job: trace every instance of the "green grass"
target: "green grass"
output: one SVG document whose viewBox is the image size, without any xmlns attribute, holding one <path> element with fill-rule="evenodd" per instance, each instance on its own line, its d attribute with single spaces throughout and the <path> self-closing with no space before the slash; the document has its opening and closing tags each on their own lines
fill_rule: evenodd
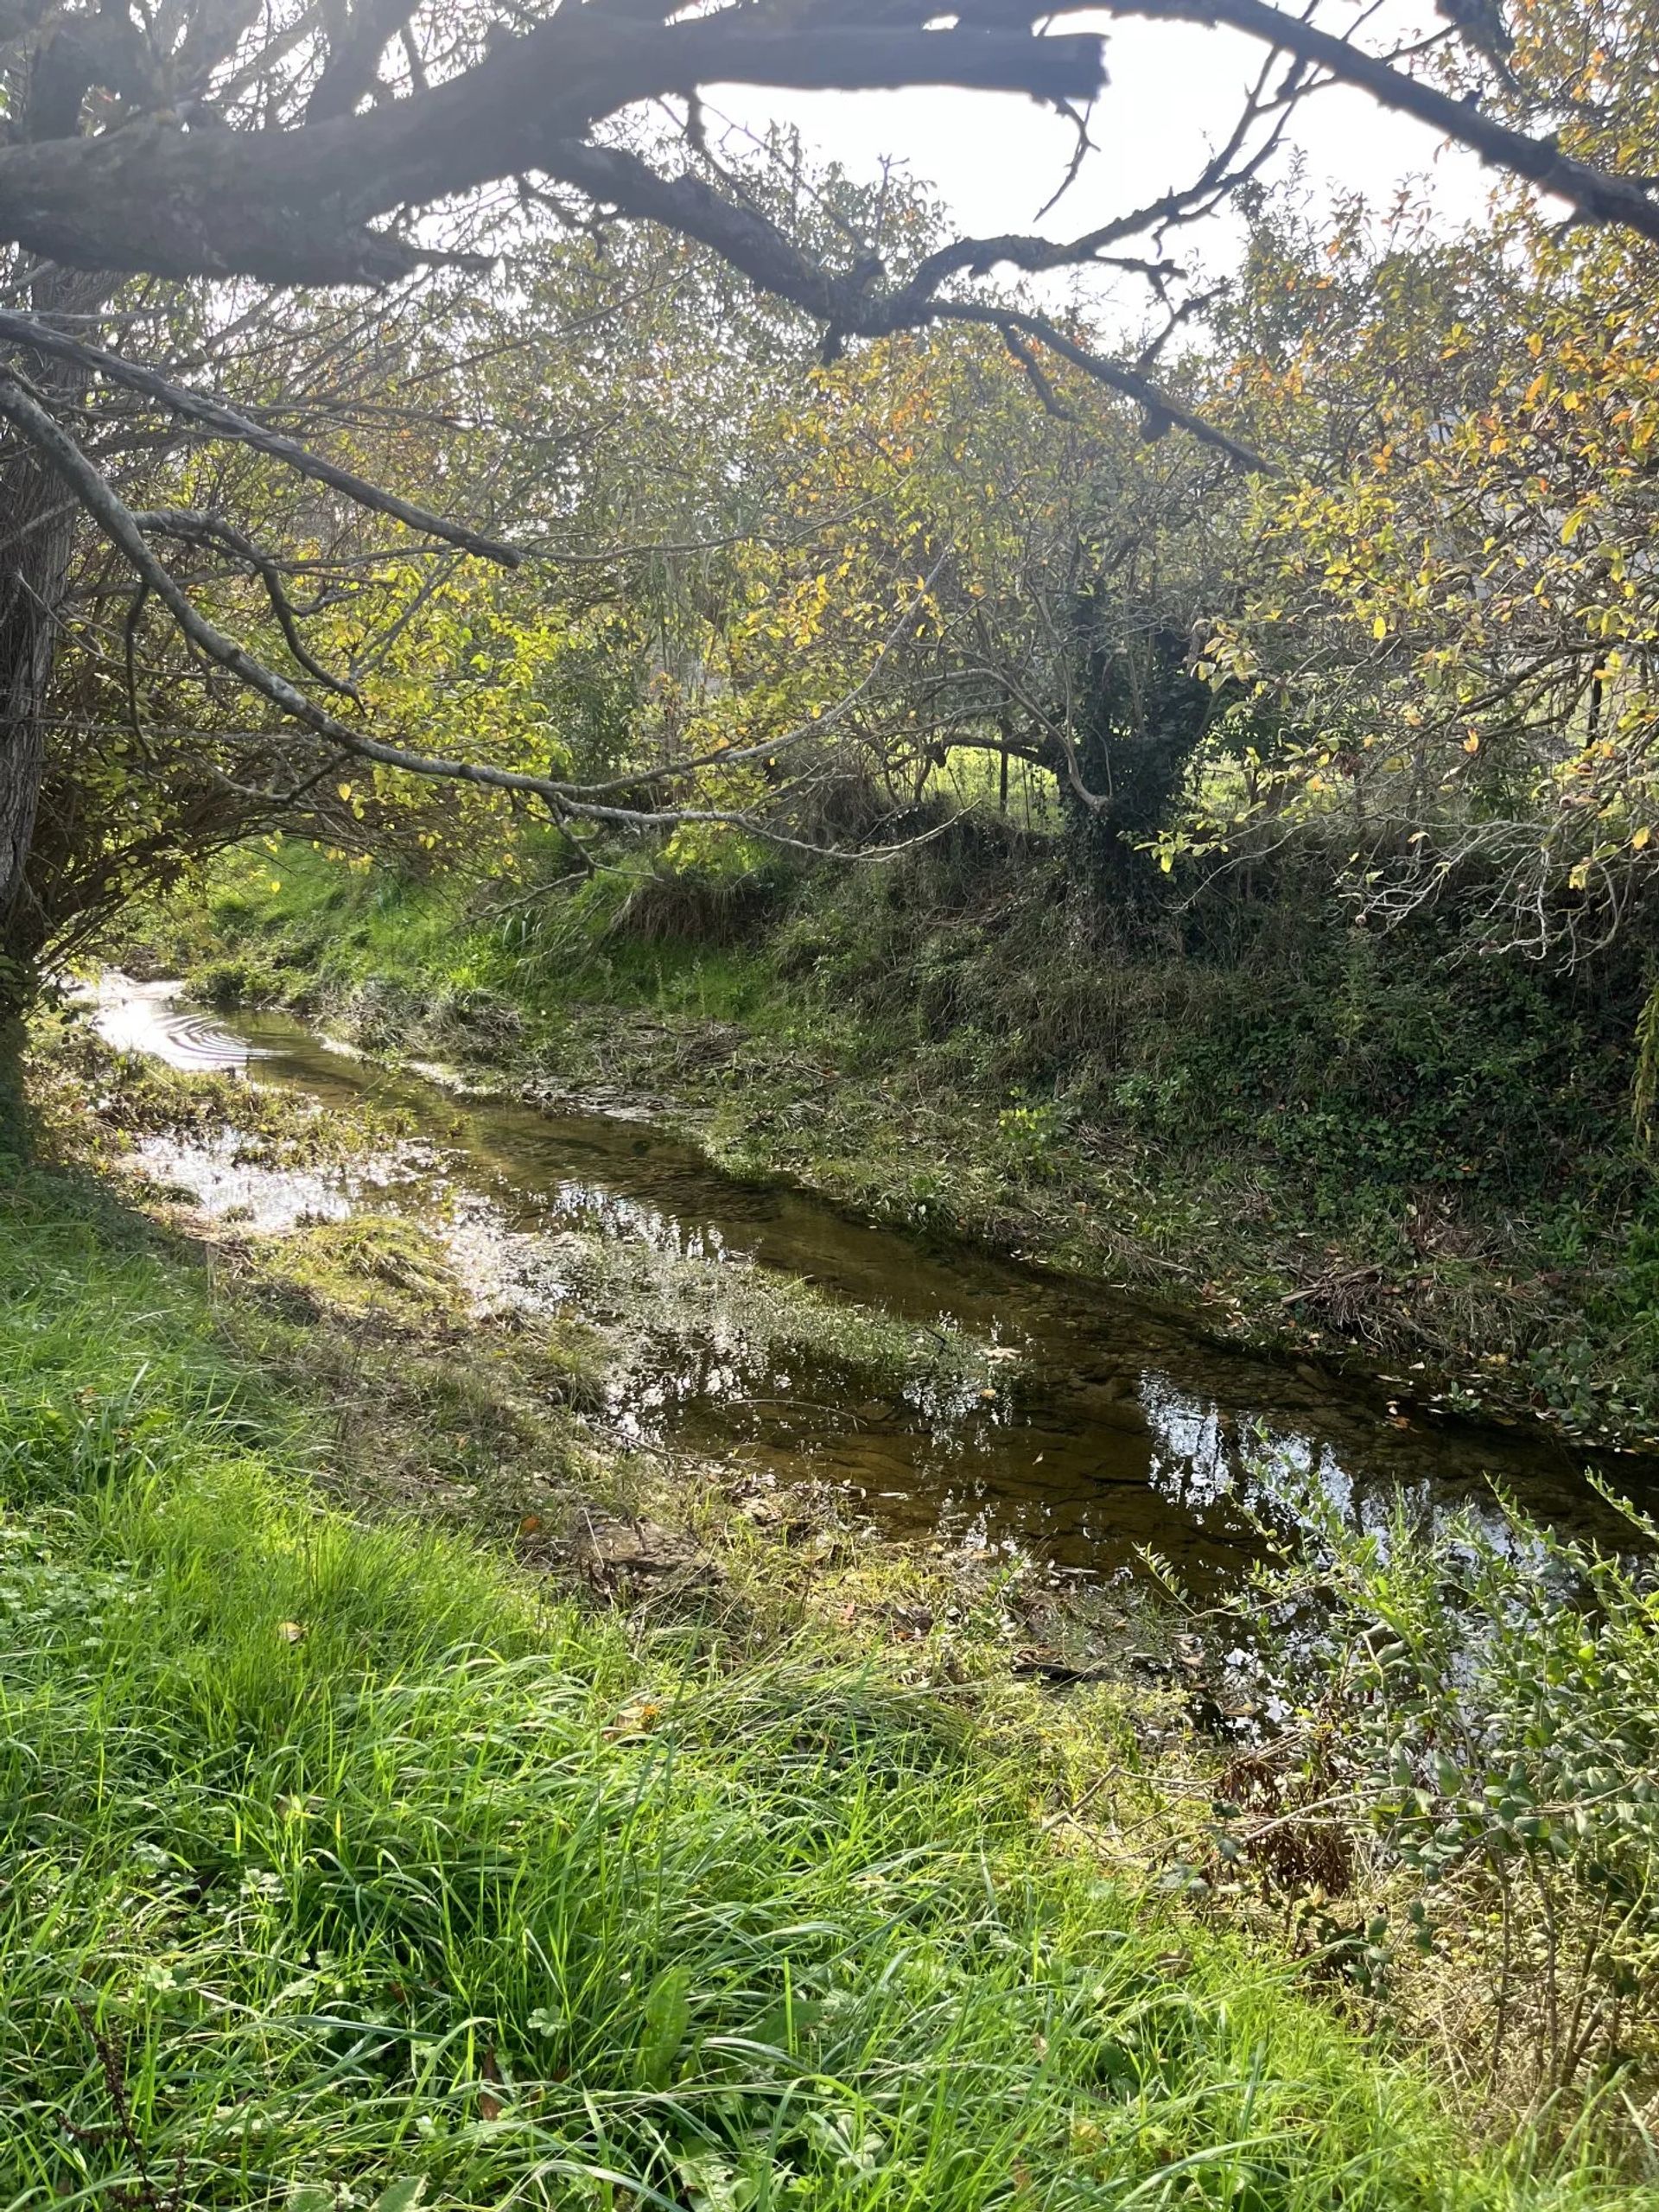
<svg viewBox="0 0 1659 2212">
<path fill-rule="evenodd" d="M 591 1612 L 478 1547 L 401 1522 L 360 1524 L 327 1505 L 309 1478 L 325 1452 L 325 1419 L 238 1364 L 216 1339 L 210 1281 L 83 1181 L 29 1169 L 0 1190 L 0 2194 L 5 2207 L 410 2203 L 417 2180 L 433 2206 L 766 2207 L 1226 2206 L 1274 2212 L 1659 2202 L 1592 2175 L 1582 2153 L 1546 2172 L 1470 2145 L 1416 2066 L 1388 2059 L 1300 1988 L 1291 1967 L 1100 1878 L 1086 1849 L 1058 1850 L 1033 1821 L 1033 1772 L 976 1732 L 970 1709 L 793 1642 L 741 1653 L 706 1630 Z"/>
</svg>

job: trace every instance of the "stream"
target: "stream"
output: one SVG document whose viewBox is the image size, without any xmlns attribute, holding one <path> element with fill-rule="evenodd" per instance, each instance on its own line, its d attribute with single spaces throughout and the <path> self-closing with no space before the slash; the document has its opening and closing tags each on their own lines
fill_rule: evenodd
<svg viewBox="0 0 1659 2212">
<path fill-rule="evenodd" d="M 600 1238 L 630 1266 L 733 1270 L 753 1311 L 785 1276 L 806 1280 L 823 1298 L 899 1319 L 917 1332 L 958 1331 L 983 1346 L 991 1382 L 971 1390 L 919 1386 L 872 1397 L 868 1377 L 837 1372 L 834 1358 L 773 1370 L 732 1331 L 696 1348 L 666 1337 L 613 1387 L 607 1426 L 623 1439 L 739 1459 L 786 1481 L 832 1485 L 854 1514 L 891 1536 L 1027 1548 L 1063 1574 L 1111 1575 L 1151 1546 L 1200 1588 L 1227 1582 L 1257 1547 L 1253 1513 L 1283 1521 L 1312 1481 L 1363 1524 L 1385 1514 L 1398 1485 L 1428 1513 L 1463 1505 L 1490 1512 L 1495 1480 L 1542 1520 L 1576 1534 L 1629 1535 L 1583 1477 L 1586 1453 L 1540 1429 L 1484 1427 L 1392 1405 L 1383 1389 L 1221 1345 L 1135 1300 L 985 1252 L 855 1219 L 804 1192 L 735 1181 L 644 1119 L 561 1112 L 473 1096 L 349 1055 L 280 1014 L 212 1018 L 178 1004 L 176 986 L 104 978 L 95 1019 L 108 1042 L 188 1070 L 238 1070 L 332 1107 L 366 1099 L 397 1110 L 419 1135 L 400 1158 L 303 1173 L 244 1165 L 213 1142 L 149 1139 L 139 1148 L 149 1172 L 188 1192 L 206 1212 L 261 1230 L 385 1207 L 443 1224 L 452 1256 L 478 1295 L 582 1308 L 561 1255 Z M 1637 1486 L 1641 1462 L 1619 1461 L 1620 1486 Z"/>
</svg>

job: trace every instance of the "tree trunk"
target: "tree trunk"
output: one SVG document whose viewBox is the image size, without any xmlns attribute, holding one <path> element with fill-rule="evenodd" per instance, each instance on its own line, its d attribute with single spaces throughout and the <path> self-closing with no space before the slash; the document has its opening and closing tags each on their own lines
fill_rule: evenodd
<svg viewBox="0 0 1659 2212">
<path fill-rule="evenodd" d="M 46 939 L 46 921 L 29 883 L 29 867 L 46 765 L 48 709 L 63 606 L 75 543 L 77 513 L 65 487 L 14 434 L 0 441 L 0 1022 L 25 1005 L 33 988 L 35 964 Z M 41 318 L 72 313 L 79 327 L 108 302 L 110 278 L 48 270 L 37 273 L 30 288 L 30 308 Z M 85 372 L 72 365 L 27 353 L 19 365 L 55 412 L 75 406 L 82 397 Z"/>
<path fill-rule="evenodd" d="M 1109 795 L 1104 806 L 1090 809 L 1077 799 L 1064 773 L 1060 777 L 1071 871 L 1103 901 L 1127 914 L 1161 912 L 1166 902 L 1167 881 L 1145 846 L 1171 820 L 1190 761 L 1207 728 L 1211 695 L 1189 670 L 1186 638 L 1168 626 L 1150 623 L 1139 632 L 1086 648 L 1082 704 L 1075 744 L 1082 777 L 1090 791 Z"/>
<path fill-rule="evenodd" d="M 61 486 L 47 475 L 31 454 L 15 446 L 0 449 L 0 536 L 7 548 L 0 570 L 0 1019 L 24 999 L 43 936 L 40 910 L 29 886 L 28 866 L 45 765 L 47 709 L 54 659 L 58 613 L 65 591 L 73 543 L 73 519 Z"/>
<path fill-rule="evenodd" d="M 3 1179 L 16 1162 L 27 1150 L 22 1088 L 22 1022 L 14 1017 L 0 1014 L 0 1181 Z"/>
</svg>

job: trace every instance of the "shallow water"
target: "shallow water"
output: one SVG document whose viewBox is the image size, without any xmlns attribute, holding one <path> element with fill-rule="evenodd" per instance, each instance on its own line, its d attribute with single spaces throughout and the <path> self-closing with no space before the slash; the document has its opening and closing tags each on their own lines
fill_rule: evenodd
<svg viewBox="0 0 1659 2212">
<path fill-rule="evenodd" d="M 1111 1291 L 855 1219 L 804 1193 L 736 1182 L 645 1122 L 461 1097 L 418 1075 L 389 1071 L 331 1046 L 289 1018 L 261 1013 L 220 1022 L 177 1006 L 172 987 L 105 978 L 96 1019 L 110 1041 L 189 1069 L 238 1070 L 331 1104 L 366 1098 L 402 1110 L 420 1140 L 366 1170 L 294 1176 L 236 1166 L 213 1147 L 153 1142 L 143 1155 L 152 1172 L 192 1190 L 209 1210 L 269 1228 L 387 1205 L 433 1219 L 482 1303 L 582 1301 L 582 1286 L 559 1263 L 572 1231 L 663 1259 L 804 1277 L 827 1296 L 879 1308 L 922 1329 L 952 1325 L 993 1348 L 994 1393 L 912 1390 L 878 1399 L 833 1364 L 772 1373 L 729 1338 L 689 1355 L 682 1340 L 636 1363 L 619 1383 L 612 1414 L 623 1433 L 743 1458 L 779 1476 L 833 1484 L 887 1533 L 1028 1548 L 1064 1572 L 1109 1574 L 1151 1546 L 1201 1586 L 1227 1580 L 1256 1547 L 1246 1505 L 1282 1518 L 1287 1498 L 1314 1481 L 1357 1521 L 1375 1522 L 1401 1484 L 1424 1510 L 1489 1506 L 1495 1480 L 1555 1526 L 1618 1537 L 1620 1524 L 1584 1479 L 1584 1457 L 1541 1430 L 1483 1428 L 1420 1413 L 1392 1414 L 1383 1391 L 1288 1363 L 1216 1346 L 1176 1320 Z M 1651 1503 L 1656 1486 L 1640 1460 L 1617 1461 L 1620 1486 Z"/>
</svg>

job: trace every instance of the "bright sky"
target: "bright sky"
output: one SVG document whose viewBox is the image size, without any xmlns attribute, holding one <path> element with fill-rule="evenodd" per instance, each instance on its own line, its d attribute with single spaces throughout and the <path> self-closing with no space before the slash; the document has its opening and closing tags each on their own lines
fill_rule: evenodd
<svg viewBox="0 0 1659 2212">
<path fill-rule="evenodd" d="M 1034 227 L 1033 218 L 1063 178 L 1075 142 L 1069 124 L 1022 97 L 936 91 L 888 94 L 764 94 L 727 91 L 714 94 L 714 105 L 754 130 L 772 118 L 799 124 L 806 142 L 855 174 L 870 173 L 885 154 L 905 157 L 915 175 L 935 183 L 964 232 L 982 233 Z M 1262 48 L 1236 32 L 1186 25 L 1106 21 L 1110 82 L 1090 124 L 1096 146 L 1076 183 L 1040 228 L 1052 237 L 1075 234 L 1195 175 L 1209 151 L 1229 136 L 1245 87 L 1261 65 Z M 1357 188 L 1382 201 L 1406 179 L 1427 179 L 1436 208 L 1452 223 L 1475 216 L 1484 205 L 1489 181 L 1471 153 L 1445 145 L 1426 127 L 1383 111 L 1357 92 L 1332 88 L 1308 102 L 1294 121 L 1290 142 L 1305 155 L 1309 191 L 1323 199 L 1336 187 Z M 1410 0 L 1386 0 L 1367 42 L 1382 41 L 1426 18 Z M 1217 230 L 1206 250 L 1212 264 L 1226 260 L 1230 240 Z M 1068 19 L 1065 29 L 1088 28 L 1087 19 Z"/>
</svg>

